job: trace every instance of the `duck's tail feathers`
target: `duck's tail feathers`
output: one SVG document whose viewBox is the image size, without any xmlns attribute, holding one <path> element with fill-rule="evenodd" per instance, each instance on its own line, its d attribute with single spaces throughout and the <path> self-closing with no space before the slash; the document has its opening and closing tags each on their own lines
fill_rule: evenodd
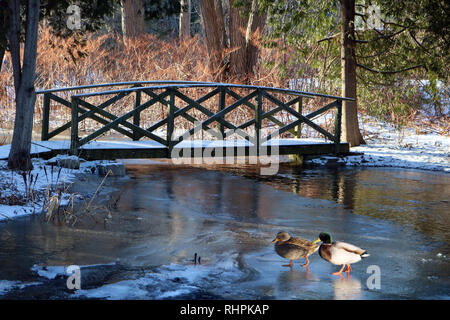
<svg viewBox="0 0 450 320">
<path fill-rule="evenodd" d="M 362 257 L 360 258 L 365 258 L 370 256 L 370 254 L 366 251 L 364 251 L 360 256 Z"/>
</svg>

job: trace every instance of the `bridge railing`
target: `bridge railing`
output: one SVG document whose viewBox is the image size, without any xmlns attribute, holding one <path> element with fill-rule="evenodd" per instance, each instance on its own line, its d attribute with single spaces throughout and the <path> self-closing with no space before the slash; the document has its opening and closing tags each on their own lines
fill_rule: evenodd
<svg viewBox="0 0 450 320">
<path fill-rule="evenodd" d="M 200 130 L 206 130 L 218 139 L 225 139 L 234 133 L 255 144 L 258 150 L 262 144 L 288 131 L 296 137 L 300 137 L 301 125 L 305 124 L 322 135 L 327 139 L 335 143 L 335 153 L 339 152 L 341 131 L 342 101 L 354 99 L 335 96 L 278 88 L 245 85 L 199 82 L 177 81 L 143 81 L 139 82 L 127 82 L 80 86 L 36 91 L 44 96 L 41 140 L 48 140 L 69 129 L 71 133 L 71 152 L 77 155 L 80 147 L 106 133 L 113 130 L 133 140 L 150 139 L 163 145 L 170 150 L 176 145 Z M 71 109 L 71 120 L 51 131 L 49 130 L 51 101 Z M 166 116 L 146 127 L 142 126 L 140 117 L 142 112 L 159 104 L 166 108 Z M 333 108 L 337 110 L 334 121 L 334 132 L 329 132 L 311 120 Z M 106 110 L 106 108 L 130 95 L 134 95 L 134 103 L 131 110 L 119 115 Z M 253 117 L 239 125 L 235 125 L 224 117 L 241 106 L 252 112 Z M 332 101 L 324 106 L 303 116 L 303 99 L 325 98 Z M 86 119 L 90 119 L 101 124 L 101 128 L 81 138 L 79 134 L 79 124 Z M 179 136 L 175 136 L 175 121 L 179 117 L 195 125 Z M 106 87 L 123 87 L 127 88 L 71 94 L 70 101 L 57 95 L 57 92 L 102 89 Z M 262 136 L 261 132 L 263 119 L 269 121 L 279 127 L 275 132 Z M 201 89 L 207 89 L 207 93 L 194 99 L 181 91 L 185 89 Z M 204 103 L 214 97 L 218 97 L 218 111 L 211 111 Z M 274 115 L 282 111 L 295 119 L 289 123 L 285 123 Z M 97 105 L 87 101 L 91 97 L 111 97 Z M 207 118 L 201 121 L 187 112 L 194 109 Z M 166 125 L 165 137 L 159 135 L 154 132 Z M 245 130 L 254 127 L 254 136 L 250 136 Z M 227 98 L 231 97 L 234 102 L 226 105 Z M 285 97 L 286 102 L 281 101 L 277 95 Z M 216 123 L 215 129 L 210 125 Z M 269 102 L 272 108 L 267 108 Z M 143 102 L 145 96 L 148 100 Z"/>
</svg>

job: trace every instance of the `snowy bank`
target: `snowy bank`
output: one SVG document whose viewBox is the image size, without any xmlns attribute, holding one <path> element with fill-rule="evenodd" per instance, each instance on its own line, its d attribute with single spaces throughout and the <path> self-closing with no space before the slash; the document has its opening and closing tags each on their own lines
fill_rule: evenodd
<svg viewBox="0 0 450 320">
<path fill-rule="evenodd" d="M 30 172 L 24 173 L 15 172 L 8 169 L 6 160 L 0 160 L 0 221 L 31 214 L 41 214 L 44 207 L 45 202 L 55 195 L 58 197 L 59 206 L 63 206 L 68 205 L 71 197 L 69 190 L 70 185 L 77 180 L 80 174 L 92 174 L 100 164 L 117 163 L 113 161 L 92 161 L 88 162 L 73 156 L 68 156 L 58 155 L 58 156 L 48 160 L 36 158 L 32 159 L 33 168 Z M 62 163 L 69 164 L 79 160 L 79 165 L 73 169 L 57 166 Z M 81 195 L 74 194 L 74 199 L 77 200 Z"/>
<path fill-rule="evenodd" d="M 365 118 L 360 126 L 366 140 L 367 144 L 356 147 L 352 147 L 350 151 L 356 155 L 344 157 L 324 156 L 304 160 L 308 164 L 329 166 L 333 164 L 349 166 L 388 167 L 429 170 L 446 173 L 450 173 L 450 137 L 434 133 L 420 134 L 411 129 L 396 130 L 393 126 L 377 121 L 372 118 Z M 91 174 L 100 163 L 117 163 L 112 161 L 94 161 L 90 162 L 82 161 L 71 169 L 58 167 L 60 163 L 70 164 L 77 161 L 74 157 L 64 156 L 58 156 L 52 159 L 45 161 L 41 159 L 33 159 L 34 169 L 25 176 L 8 170 L 6 161 L 0 160 L 0 220 L 32 214 L 41 214 L 45 197 L 49 198 L 53 195 L 48 193 L 48 189 L 55 191 L 54 185 L 57 184 L 62 192 L 58 202 L 63 205 L 68 203 L 70 195 L 67 191 L 69 185 L 76 180 L 76 175 L 82 173 Z M 280 161 L 287 160 L 281 157 Z"/>
<path fill-rule="evenodd" d="M 369 119 L 361 124 L 361 129 L 364 133 L 367 144 L 356 147 L 352 147 L 350 152 L 363 154 L 341 158 L 325 156 L 306 161 L 311 164 L 324 165 L 332 162 L 348 166 L 389 167 L 430 170 L 450 173 L 450 137 L 434 133 L 422 134 L 416 133 L 414 129 L 405 128 L 401 130 L 397 130 L 392 126 L 386 124 L 373 119 Z"/>
</svg>

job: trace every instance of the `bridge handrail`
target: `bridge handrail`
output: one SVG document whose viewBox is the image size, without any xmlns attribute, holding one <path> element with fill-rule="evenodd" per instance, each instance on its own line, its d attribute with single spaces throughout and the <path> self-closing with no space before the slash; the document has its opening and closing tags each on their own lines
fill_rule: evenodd
<svg viewBox="0 0 450 320">
<path fill-rule="evenodd" d="M 73 97 L 85 97 L 120 93 L 131 92 L 153 89 L 163 89 L 171 87 L 176 88 L 207 87 L 227 87 L 231 88 L 254 89 L 252 90 L 260 89 L 268 91 L 273 91 L 298 96 L 310 98 L 320 97 L 324 98 L 349 101 L 355 101 L 354 98 L 343 97 L 303 91 L 282 88 L 259 86 L 221 83 L 207 82 L 184 81 L 168 80 L 157 80 L 153 81 L 147 81 L 125 82 L 109 83 L 60 88 L 41 90 L 37 90 L 35 94 L 40 94 L 85 89 L 90 89 L 103 87 L 114 86 L 139 85 L 152 84 L 167 84 L 167 85 L 136 87 L 120 89 L 84 93 L 73 95 Z"/>
<path fill-rule="evenodd" d="M 57 92 L 68 91 L 75 90 L 90 89 L 105 87 L 134 85 L 153 84 L 162 84 L 166 83 L 171 84 L 185 84 L 194 83 L 198 84 L 205 83 L 210 83 L 208 82 L 182 81 L 171 80 L 153 80 L 149 81 L 135 81 L 121 82 L 105 83 L 88 85 L 74 86 L 64 87 L 49 89 L 40 89 L 36 90 L 36 94 L 41 94 Z"/>
</svg>

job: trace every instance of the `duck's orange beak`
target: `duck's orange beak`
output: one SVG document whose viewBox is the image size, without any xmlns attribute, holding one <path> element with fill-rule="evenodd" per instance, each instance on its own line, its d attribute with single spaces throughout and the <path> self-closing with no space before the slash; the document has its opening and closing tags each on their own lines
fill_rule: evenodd
<svg viewBox="0 0 450 320">
<path fill-rule="evenodd" d="M 274 243 L 278 241 L 280 240 L 277 238 L 276 238 L 271 242 Z"/>
<path fill-rule="evenodd" d="M 320 241 L 321 241 L 319 237 L 318 240 L 317 238 L 314 242 L 313 240 L 313 244 L 315 244 Z"/>
</svg>

